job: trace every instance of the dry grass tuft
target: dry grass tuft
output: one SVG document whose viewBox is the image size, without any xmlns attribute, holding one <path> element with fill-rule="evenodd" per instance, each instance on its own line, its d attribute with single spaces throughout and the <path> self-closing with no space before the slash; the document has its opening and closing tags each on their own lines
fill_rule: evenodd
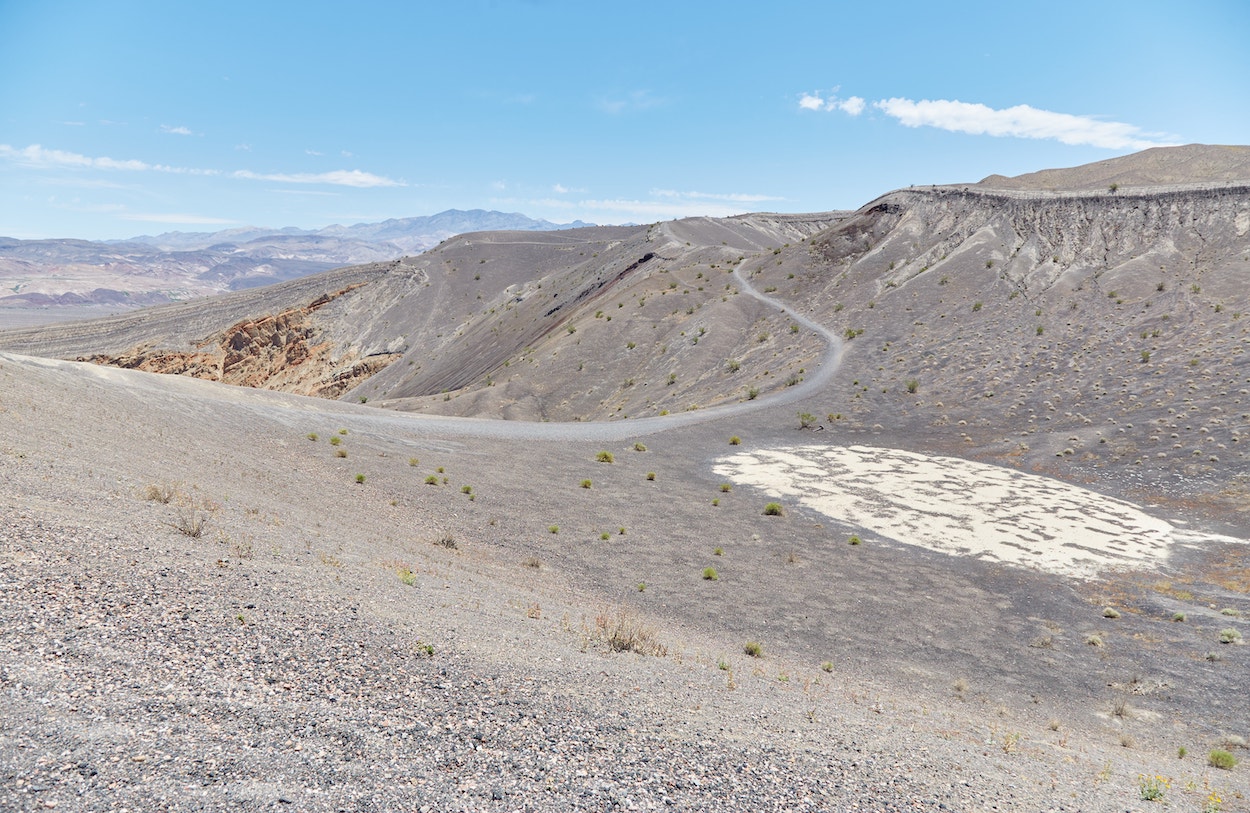
<svg viewBox="0 0 1250 813">
<path fill-rule="evenodd" d="M 614 652 L 632 651 L 640 654 L 661 657 L 667 655 L 667 647 L 660 642 L 655 628 L 645 623 L 634 611 L 624 608 L 605 608 L 595 617 L 593 634 L 595 638 L 607 644 L 610 650 Z"/>
</svg>

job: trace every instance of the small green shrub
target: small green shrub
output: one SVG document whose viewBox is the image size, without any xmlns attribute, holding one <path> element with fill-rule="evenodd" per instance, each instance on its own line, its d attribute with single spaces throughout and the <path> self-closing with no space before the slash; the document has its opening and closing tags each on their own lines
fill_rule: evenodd
<svg viewBox="0 0 1250 813">
<path fill-rule="evenodd" d="M 336 450 L 336 457 L 341 458 L 346 458 L 348 455 L 347 450 L 341 448 Z"/>
<path fill-rule="evenodd" d="M 428 485 L 435 485 L 435 486 L 439 484 L 439 478 L 435 475 L 430 475 L 425 478 L 424 483 Z"/>
<path fill-rule="evenodd" d="M 359 473 L 355 475 L 355 482 L 358 484 L 363 484 L 366 479 L 365 475 L 363 473 Z"/>
<path fill-rule="evenodd" d="M 1187 615 L 1183 612 L 1175 612 L 1170 619 L 1174 622 L 1182 622 L 1186 621 Z"/>
<path fill-rule="evenodd" d="M 342 441 L 341 437 L 337 436 L 332 436 L 329 441 L 330 445 L 335 446 L 339 446 Z"/>
<path fill-rule="evenodd" d="M 724 552 L 722 547 L 716 547 L 713 552 L 713 555 L 718 556 L 723 556 Z"/>
<path fill-rule="evenodd" d="M 853 545 L 862 545 L 862 540 L 858 535 L 852 534 L 848 540 L 848 544 Z"/>
<path fill-rule="evenodd" d="M 605 531 L 600 534 L 600 540 L 606 541 L 606 540 L 610 539 L 610 532 Z"/>
<path fill-rule="evenodd" d="M 634 451 L 641 452 L 646 452 L 647 448 L 644 444 L 640 442 L 636 442 L 633 447 Z"/>
<path fill-rule="evenodd" d="M 557 534 L 559 531 L 559 525 L 551 525 L 548 529 L 551 534 Z"/>
<path fill-rule="evenodd" d="M 833 670 L 833 664 L 829 661 L 824 661 L 819 667 L 824 671 L 830 674 Z"/>
<path fill-rule="evenodd" d="M 908 379 L 905 384 L 907 392 L 911 394 L 915 394 L 918 390 L 918 379 Z"/>
<path fill-rule="evenodd" d="M 646 474 L 646 479 L 649 481 L 655 481 L 656 477 L 656 473 L 652 471 Z"/>
<path fill-rule="evenodd" d="M 412 457 L 408 459 L 408 465 L 411 467 L 415 467 L 420 463 L 417 457 Z"/>
<path fill-rule="evenodd" d="M 1121 613 L 1112 607 L 1108 606 L 1103 608 L 1102 617 L 1110 619 L 1117 619 L 1121 617 Z"/>
<path fill-rule="evenodd" d="M 1237 765 L 1238 761 L 1231 752 L 1221 749 L 1212 749 L 1208 755 L 1208 764 L 1213 767 L 1225 770 L 1230 770 Z"/>
<path fill-rule="evenodd" d="M 408 586 L 415 586 L 417 579 L 416 575 L 408 566 L 402 566 L 397 569 L 397 574 L 401 582 Z"/>
<path fill-rule="evenodd" d="M 461 492 L 467 495 L 471 495 L 473 491 L 472 485 L 463 485 L 461 488 Z"/>
<path fill-rule="evenodd" d="M 732 487 L 730 483 L 723 483 L 718 487 L 722 493 L 728 493 L 731 491 Z"/>
<path fill-rule="evenodd" d="M 592 479 L 583 479 L 580 484 L 582 489 L 592 489 Z"/>
<path fill-rule="evenodd" d="M 718 581 L 719 577 L 718 573 L 713 567 L 705 567 L 702 573 L 702 578 L 705 580 L 714 581 Z"/>
<path fill-rule="evenodd" d="M 743 652 L 748 656 L 756 658 L 762 657 L 762 645 L 755 641 L 747 641 L 743 647 Z"/>
<path fill-rule="evenodd" d="M 614 463 L 614 455 L 608 451 L 600 451 L 596 456 L 596 461 L 603 463 Z"/>
<path fill-rule="evenodd" d="M 307 438 L 311 441 L 316 442 L 318 439 L 318 434 L 314 432 L 309 432 Z"/>
<path fill-rule="evenodd" d="M 1234 628 L 1226 628 L 1220 631 L 1219 638 L 1220 642 L 1226 644 L 1232 644 L 1239 643 L 1242 639 L 1242 635 L 1240 631 Z"/>
<path fill-rule="evenodd" d="M 774 502 L 770 502 L 764 507 L 763 514 L 766 516 L 781 516 L 783 513 L 783 508 L 780 503 Z"/>
<path fill-rule="evenodd" d="M 720 502 L 719 498 L 713 498 L 711 502 L 711 504 L 715 507 L 719 506 Z"/>
<path fill-rule="evenodd" d="M 730 446 L 736 446 L 741 444 L 741 438 L 735 435 L 730 437 L 729 442 Z"/>
<path fill-rule="evenodd" d="M 348 430 L 345 428 L 341 428 L 338 430 L 338 434 L 344 436 L 348 434 Z"/>
</svg>

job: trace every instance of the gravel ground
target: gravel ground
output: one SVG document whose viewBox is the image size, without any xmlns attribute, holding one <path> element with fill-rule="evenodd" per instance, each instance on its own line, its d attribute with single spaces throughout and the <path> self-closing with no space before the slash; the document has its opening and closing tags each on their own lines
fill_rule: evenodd
<svg viewBox="0 0 1250 813">
<path fill-rule="evenodd" d="M 232 399 L 159 398 L 115 382 L 85 381 L 71 370 L 23 368 L 0 364 L 0 486 L 0 810 L 125 810 L 911 810 L 1094 811 L 1158 809 L 1140 799 L 1139 774 L 1169 774 L 1173 809 L 1200 809 L 1208 791 L 1220 793 L 1225 811 L 1244 805 L 1245 771 L 1213 771 L 1194 757 L 1164 764 L 1153 749 L 1115 747 L 1079 728 L 1024 738 L 994 709 L 927 695 L 849 671 L 827 674 L 775 659 L 736 658 L 725 671 L 698 641 L 701 630 L 658 620 L 670 652 L 663 658 L 608 650 L 587 621 L 606 597 L 565 583 L 558 572 L 519 573 L 484 545 L 475 553 L 399 541 L 413 515 L 390 514 L 315 466 L 292 464 L 275 451 L 274 435 L 290 431 L 280 397 L 266 410 L 249 394 L 247 411 Z M 179 498 L 194 502 L 209 520 L 199 539 L 180 532 Z M 168 504 L 143 498 L 145 484 L 180 482 L 181 495 Z M 411 587 L 395 576 L 401 560 L 412 565 Z M 514 465 L 529 466 L 521 445 Z"/>
</svg>

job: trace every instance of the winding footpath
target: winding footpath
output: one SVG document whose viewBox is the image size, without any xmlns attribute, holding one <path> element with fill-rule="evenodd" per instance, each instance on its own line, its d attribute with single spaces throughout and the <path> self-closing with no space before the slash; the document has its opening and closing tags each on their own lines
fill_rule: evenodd
<svg viewBox="0 0 1250 813">
<path fill-rule="evenodd" d="M 380 432 L 403 431 L 425 437 L 464 437 L 550 441 L 619 441 L 792 403 L 815 395 L 827 385 L 839 368 L 844 348 L 843 341 L 828 328 L 753 287 L 743 267 L 751 263 L 750 258 L 738 264 L 733 272 L 742 293 L 784 313 L 798 324 L 820 335 L 828 345 L 813 373 L 795 385 L 753 400 L 721 405 L 669 415 L 599 422 L 540 422 L 399 413 L 345 403 L 237 387 L 219 387 L 218 383 L 183 377 L 141 373 L 104 366 L 0 352 L 0 357 L 5 363 L 32 368 L 71 370 L 85 378 L 123 382 L 130 387 L 167 394 L 172 388 L 193 397 L 226 400 L 275 416 L 305 417 L 309 411 L 352 415 L 361 427 Z"/>
</svg>

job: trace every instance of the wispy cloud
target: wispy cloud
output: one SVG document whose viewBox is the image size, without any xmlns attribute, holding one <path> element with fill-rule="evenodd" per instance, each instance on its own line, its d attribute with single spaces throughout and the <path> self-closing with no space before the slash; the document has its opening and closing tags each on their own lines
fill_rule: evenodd
<svg viewBox="0 0 1250 813">
<path fill-rule="evenodd" d="M 193 134 L 191 130 L 184 126 L 172 126 L 161 124 L 160 129 L 163 133 L 188 136 Z"/>
<path fill-rule="evenodd" d="M 293 174 L 273 173 L 257 173 L 246 170 L 238 170 L 233 173 L 234 177 L 247 179 L 300 184 L 326 184 L 358 188 L 399 187 L 406 186 L 405 183 L 359 170 L 339 170 L 321 173 L 297 173 Z"/>
<path fill-rule="evenodd" d="M 840 111 L 852 116 L 859 116 L 867 106 L 863 98 L 856 96 L 844 98 L 832 94 L 826 97 L 818 93 L 805 93 L 800 97 L 799 104 L 801 109 L 816 111 Z"/>
<path fill-rule="evenodd" d="M 909 127 L 927 126 L 954 132 L 992 136 L 1055 140 L 1068 145 L 1086 145 L 1111 149 L 1140 149 L 1169 145 L 1164 136 L 1148 133 L 1133 125 L 1090 117 L 1043 110 L 1025 104 L 1002 109 L 995 109 L 982 104 L 961 102 L 957 100 L 914 100 L 903 98 L 891 98 L 872 103 L 874 107 Z"/>
<path fill-rule="evenodd" d="M 552 186 L 552 191 L 557 194 L 565 194 L 569 192 L 569 189 L 561 184 L 557 183 Z"/>
<path fill-rule="evenodd" d="M 324 153 L 316 150 L 310 149 L 306 149 L 305 154 L 316 157 L 323 156 Z"/>
<path fill-rule="evenodd" d="M 711 200 L 738 203 L 755 203 L 769 201 L 784 200 L 780 197 L 759 194 L 739 193 L 708 193 L 696 191 L 681 192 L 676 190 L 658 189 L 652 189 L 649 193 L 653 196 L 670 199 L 695 200 Z"/>
<path fill-rule="evenodd" d="M 197 169 L 150 163 L 135 159 L 120 160 L 107 157 L 93 157 L 66 151 L 45 148 L 37 144 L 18 149 L 6 144 L 0 144 L 0 158 L 24 166 L 36 168 L 53 168 L 57 167 L 133 171 L 152 171 L 177 174 L 208 175 L 219 174 L 217 170 Z"/>
<path fill-rule="evenodd" d="M 842 98 L 835 91 L 828 93 L 802 93 L 797 104 L 801 110 L 830 112 L 839 111 L 857 117 L 870 106 L 908 127 L 930 127 L 958 133 L 1059 141 L 1069 145 L 1084 145 L 1120 150 L 1173 145 L 1174 141 L 1164 134 L 1146 132 L 1131 124 L 1104 120 L 1096 117 L 1063 113 L 1040 109 L 1023 104 L 997 110 L 983 104 L 949 100 L 917 100 L 895 97 L 869 103 L 857 96 Z"/>
<path fill-rule="evenodd" d="M 664 104 L 664 100 L 652 95 L 649 90 L 635 90 L 623 95 L 600 97 L 596 102 L 596 106 L 602 111 L 614 115 L 645 110 Z"/>
<path fill-rule="evenodd" d="M 7 144 L 0 144 L 0 160 L 31 168 L 46 169 L 60 168 L 113 170 L 139 172 L 156 172 L 187 175 L 214 176 L 223 174 L 219 170 L 190 168 L 151 163 L 135 159 L 119 160 L 108 157 L 94 157 L 66 151 L 44 148 L 37 144 L 22 148 L 16 148 Z M 258 173 L 248 170 L 237 170 L 229 175 L 236 178 L 295 184 L 319 184 L 358 188 L 399 187 L 408 186 L 404 182 L 360 170 L 340 170 L 318 173 Z M 243 149 L 247 149 L 246 145 L 239 145 Z"/>
</svg>

